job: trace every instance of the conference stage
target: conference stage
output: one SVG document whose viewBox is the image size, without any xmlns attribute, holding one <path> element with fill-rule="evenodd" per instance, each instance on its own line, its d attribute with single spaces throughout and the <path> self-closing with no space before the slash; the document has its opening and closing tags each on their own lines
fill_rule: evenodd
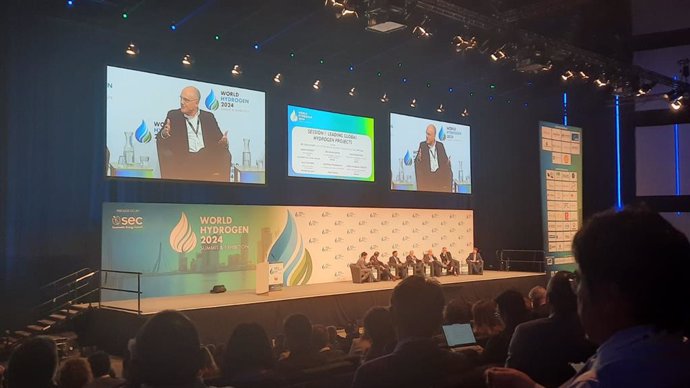
<svg viewBox="0 0 690 388">
<path fill-rule="evenodd" d="M 141 314 L 136 313 L 139 302 L 135 299 L 104 302 L 100 309 L 91 310 L 87 315 L 86 332 L 79 335 L 87 341 L 102 346 L 115 354 L 122 354 L 129 339 L 134 337 L 138 329 L 151 315 L 166 309 L 182 310 L 196 325 L 203 343 L 225 343 L 235 326 L 243 322 L 256 322 L 262 325 L 271 337 L 281 333 L 283 319 L 291 313 L 304 313 L 314 323 L 344 327 L 347 323 L 357 322 L 361 324 L 361 319 L 371 306 L 388 306 L 393 287 L 400 281 L 385 281 L 355 284 L 349 281 L 342 281 L 285 287 L 281 290 L 258 295 L 252 290 L 230 292 L 219 294 L 205 294 L 141 298 Z M 546 275 L 542 273 L 491 271 L 485 271 L 483 275 L 444 276 L 436 278 L 442 285 L 446 301 L 462 299 L 471 303 L 477 300 L 494 298 L 503 290 L 516 289 L 526 295 L 532 286 L 546 284 Z"/>
</svg>

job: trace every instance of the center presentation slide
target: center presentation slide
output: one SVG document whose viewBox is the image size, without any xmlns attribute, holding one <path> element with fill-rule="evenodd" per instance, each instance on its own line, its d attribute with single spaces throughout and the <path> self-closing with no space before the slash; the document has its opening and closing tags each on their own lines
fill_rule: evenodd
<svg viewBox="0 0 690 388">
<path fill-rule="evenodd" d="M 288 105 L 288 175 L 292 177 L 299 177 L 333 179 L 368 181 L 373 182 L 375 178 L 374 169 L 374 118 L 347 115 Z"/>
</svg>

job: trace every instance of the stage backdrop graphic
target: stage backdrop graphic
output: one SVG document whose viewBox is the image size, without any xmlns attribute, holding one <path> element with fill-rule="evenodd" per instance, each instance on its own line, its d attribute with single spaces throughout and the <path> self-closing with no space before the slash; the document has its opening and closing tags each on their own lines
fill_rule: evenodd
<svg viewBox="0 0 690 388">
<path fill-rule="evenodd" d="M 391 190 L 419 191 L 415 174 L 415 164 L 420 146 L 420 142 L 425 141 L 426 131 L 427 126 L 434 125 L 436 129 L 436 141 L 443 144 L 450 161 L 452 180 L 451 192 L 467 194 L 471 194 L 471 157 L 470 126 L 392 113 L 390 117 L 391 171 Z"/>
<path fill-rule="evenodd" d="M 255 283 L 255 264 L 266 260 L 271 264 L 282 264 L 283 286 L 291 286 L 352 280 L 349 263 L 355 263 L 361 251 L 378 252 L 386 263 L 392 251 L 397 250 L 402 260 L 412 249 L 420 259 L 425 251 L 432 248 L 437 256 L 445 245 L 457 259 L 463 260 L 473 247 L 473 211 L 466 210 L 271 206 L 109 203 L 103 205 L 102 246 L 102 269 L 142 272 L 142 297 L 167 296 L 206 293 L 216 284 L 224 284 L 229 291 L 254 289 Z M 136 288 L 136 277 L 125 275 L 109 275 L 105 286 Z M 127 299 L 132 297 L 109 292 L 103 294 L 104 300 Z"/>
<path fill-rule="evenodd" d="M 575 269 L 575 263 L 571 247 L 574 236 L 582 223 L 582 128 L 566 126 L 545 122 L 539 122 L 539 129 L 540 133 L 541 167 L 542 206 L 544 249 L 547 262 L 547 271 L 553 273 L 560 270 L 567 270 L 571 271 Z"/>
<path fill-rule="evenodd" d="M 180 108 L 180 92 L 184 87 L 191 86 L 198 88 L 201 94 L 199 109 L 213 114 L 222 133 L 228 132 L 229 146 L 233 167 L 229 181 L 261 184 L 265 183 L 265 93 L 246 89 L 189 80 L 107 66 L 107 93 L 106 145 L 110 153 L 108 176 L 146 178 L 161 178 L 155 135 L 162 129 L 168 111 Z"/>
</svg>

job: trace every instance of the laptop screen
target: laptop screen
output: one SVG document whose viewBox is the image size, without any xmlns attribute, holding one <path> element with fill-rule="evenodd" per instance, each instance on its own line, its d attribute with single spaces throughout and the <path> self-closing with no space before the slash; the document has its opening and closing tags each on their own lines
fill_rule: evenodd
<svg viewBox="0 0 690 388">
<path fill-rule="evenodd" d="M 470 324 L 454 324 L 450 325 L 443 325 L 443 330 L 446 338 L 447 344 L 450 347 L 462 346 L 467 345 L 472 345 L 476 343 L 476 340 L 473 333 L 472 328 Z"/>
</svg>

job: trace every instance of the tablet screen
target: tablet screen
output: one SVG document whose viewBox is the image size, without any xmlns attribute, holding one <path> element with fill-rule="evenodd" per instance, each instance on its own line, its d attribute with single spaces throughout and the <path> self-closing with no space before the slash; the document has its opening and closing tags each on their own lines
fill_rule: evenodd
<svg viewBox="0 0 690 388">
<path fill-rule="evenodd" d="M 454 324 L 452 325 L 444 325 L 443 329 L 446 339 L 448 346 L 451 347 L 476 344 L 476 340 L 473 333 L 472 328 L 470 324 Z"/>
</svg>

